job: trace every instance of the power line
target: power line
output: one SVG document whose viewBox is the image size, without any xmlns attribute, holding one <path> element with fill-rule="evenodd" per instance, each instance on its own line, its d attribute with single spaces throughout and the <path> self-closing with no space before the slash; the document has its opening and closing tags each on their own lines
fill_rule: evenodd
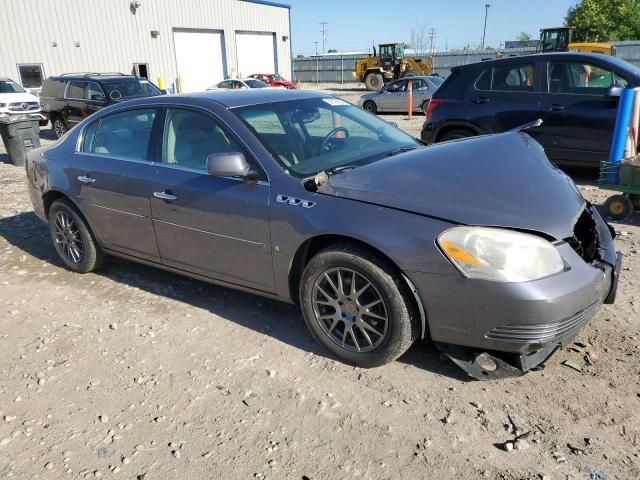
<svg viewBox="0 0 640 480">
<path fill-rule="evenodd" d="M 328 24 L 328 22 L 320 22 L 321 27 L 323 28 L 319 31 L 322 35 L 322 54 L 326 53 L 326 48 L 325 50 L 326 44 L 326 40 L 328 31 L 326 27 Z"/>
</svg>

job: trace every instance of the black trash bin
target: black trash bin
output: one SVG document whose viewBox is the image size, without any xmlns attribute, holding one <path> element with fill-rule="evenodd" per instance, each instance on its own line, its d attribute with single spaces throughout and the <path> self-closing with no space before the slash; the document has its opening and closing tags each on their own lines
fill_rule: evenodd
<svg viewBox="0 0 640 480">
<path fill-rule="evenodd" d="M 27 118 L 19 117 L 12 119 L 0 119 L 0 135 L 7 151 L 10 161 L 14 165 L 21 166 L 25 164 L 27 154 L 31 150 L 40 146 L 39 129 L 39 122 L 40 118 Z"/>
</svg>

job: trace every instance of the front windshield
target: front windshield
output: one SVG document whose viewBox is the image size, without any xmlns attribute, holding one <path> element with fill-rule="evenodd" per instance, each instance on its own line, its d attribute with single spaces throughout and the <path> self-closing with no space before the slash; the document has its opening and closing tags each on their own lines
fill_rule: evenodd
<svg viewBox="0 0 640 480">
<path fill-rule="evenodd" d="M 145 97 L 161 95 L 163 93 L 149 81 L 133 79 L 129 79 L 122 79 L 103 82 L 102 84 L 106 91 L 108 97 L 112 100 L 117 101 L 123 99 L 127 99 L 139 97 Z"/>
<path fill-rule="evenodd" d="M 334 171 L 340 167 L 355 167 L 379 160 L 403 149 L 417 148 L 420 144 L 413 138 L 387 123 L 337 98 L 327 97 L 287 101 L 243 107 L 233 110 L 254 132 L 258 138 L 284 168 L 294 175 L 301 177 L 311 176 L 321 171 Z"/>
<path fill-rule="evenodd" d="M 12 81 L 0 81 L 0 93 L 24 93 L 25 91 L 21 86 Z"/>
</svg>

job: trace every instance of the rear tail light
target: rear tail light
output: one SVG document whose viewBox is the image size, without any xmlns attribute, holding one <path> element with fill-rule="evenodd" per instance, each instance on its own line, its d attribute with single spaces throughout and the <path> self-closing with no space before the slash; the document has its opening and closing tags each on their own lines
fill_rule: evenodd
<svg viewBox="0 0 640 480">
<path fill-rule="evenodd" d="M 429 118 L 432 116 L 433 112 L 439 105 L 443 103 L 443 100 L 439 99 L 431 99 L 428 103 L 425 112 L 426 117 Z"/>
</svg>

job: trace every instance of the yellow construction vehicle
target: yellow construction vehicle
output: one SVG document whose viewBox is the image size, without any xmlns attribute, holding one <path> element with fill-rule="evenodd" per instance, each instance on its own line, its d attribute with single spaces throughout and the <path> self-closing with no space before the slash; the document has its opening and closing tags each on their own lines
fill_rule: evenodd
<svg viewBox="0 0 640 480">
<path fill-rule="evenodd" d="M 404 45 L 400 43 L 387 43 L 378 45 L 379 55 L 378 55 L 374 46 L 374 53 L 367 58 L 356 61 L 355 69 L 353 76 L 359 78 L 366 86 L 367 90 L 372 91 L 377 91 L 387 82 L 400 78 L 424 75 L 429 75 L 434 65 L 431 56 L 425 60 L 419 58 L 405 57 Z"/>
<path fill-rule="evenodd" d="M 580 43 L 572 41 L 574 27 L 556 27 L 541 29 L 540 42 L 537 51 L 539 52 L 572 51 L 592 53 L 597 53 L 615 56 L 615 47 L 611 44 L 592 42 L 582 42 Z"/>
</svg>

